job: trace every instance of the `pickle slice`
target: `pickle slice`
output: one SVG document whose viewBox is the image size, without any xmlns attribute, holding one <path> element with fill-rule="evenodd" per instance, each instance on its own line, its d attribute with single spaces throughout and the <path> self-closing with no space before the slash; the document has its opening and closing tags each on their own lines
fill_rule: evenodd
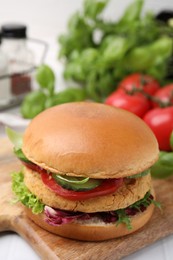
<svg viewBox="0 0 173 260">
<path fill-rule="evenodd" d="M 80 191 L 84 191 L 91 190 L 97 187 L 101 184 L 102 180 L 96 179 L 91 179 L 87 177 L 88 178 L 78 177 L 64 176 L 56 174 L 52 174 L 52 176 L 58 184 L 62 186 L 64 188 L 69 190 Z"/>
</svg>

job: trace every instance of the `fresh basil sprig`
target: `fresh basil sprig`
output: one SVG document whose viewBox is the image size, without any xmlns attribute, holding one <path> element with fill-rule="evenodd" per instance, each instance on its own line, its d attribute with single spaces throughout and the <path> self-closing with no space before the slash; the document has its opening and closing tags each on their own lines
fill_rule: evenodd
<svg viewBox="0 0 173 260">
<path fill-rule="evenodd" d="M 81 101 L 86 99 L 86 92 L 84 89 L 80 88 L 69 88 L 59 92 L 56 92 L 55 86 L 56 80 L 55 75 L 53 71 L 48 65 L 44 64 L 39 67 L 38 68 L 36 72 L 36 79 L 39 85 L 39 88 L 35 91 L 33 91 L 27 95 L 25 97 L 21 105 L 21 113 L 24 118 L 32 119 L 33 118 L 38 114 L 44 110 L 50 107 L 61 104 L 69 102 Z"/>
<path fill-rule="evenodd" d="M 172 150 L 172 151 L 168 152 L 164 151 L 160 151 L 159 158 L 155 164 L 151 167 L 151 173 L 152 177 L 157 178 L 163 179 L 168 177 L 173 176 L 173 131 L 172 132 L 170 138 L 170 143 Z"/>
<path fill-rule="evenodd" d="M 69 183 L 82 184 L 86 183 L 89 179 L 89 177 L 83 178 L 84 177 L 79 178 L 81 177 L 76 178 L 78 177 L 64 176 L 57 174 L 56 175 L 56 179 L 62 180 Z"/>
</svg>

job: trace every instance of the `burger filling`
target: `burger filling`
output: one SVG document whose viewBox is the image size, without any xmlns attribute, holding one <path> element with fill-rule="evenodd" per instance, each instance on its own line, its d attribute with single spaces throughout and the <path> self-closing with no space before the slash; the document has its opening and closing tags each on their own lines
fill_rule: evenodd
<svg viewBox="0 0 173 260">
<path fill-rule="evenodd" d="M 124 222 L 128 229 L 131 229 L 131 217 L 137 214 L 145 211 L 151 203 L 159 207 L 161 206 L 154 199 L 150 191 L 147 192 L 143 198 L 137 201 L 131 205 L 125 208 L 112 211 L 102 212 L 88 213 L 69 211 L 59 209 L 55 209 L 43 204 L 37 197 L 28 190 L 24 183 L 24 176 L 22 172 L 12 174 L 12 188 L 17 197 L 17 201 L 19 201 L 27 207 L 31 209 L 34 214 L 38 214 L 44 212 L 46 217 L 45 216 L 45 221 L 51 225 L 56 226 L 66 224 L 72 222 L 80 221 L 92 222 L 101 221 L 105 223 L 114 223 L 117 225 Z"/>
<path fill-rule="evenodd" d="M 160 206 L 154 199 L 149 190 L 144 197 L 126 208 L 122 208 L 117 210 L 102 212 L 89 213 L 69 211 L 51 208 L 40 201 L 39 198 L 29 191 L 24 182 L 24 176 L 22 172 L 12 174 L 12 188 L 17 197 L 17 201 L 19 201 L 27 207 L 31 209 L 34 214 L 38 214 L 44 212 L 46 217 L 45 221 L 51 225 L 56 226 L 77 221 L 102 221 L 106 223 L 114 223 L 118 225 L 122 223 L 126 224 L 127 228 L 131 230 L 131 217 L 146 210 L 148 206 L 152 203 L 159 207 Z M 28 160 L 22 150 L 22 135 L 19 134 L 8 128 L 7 131 L 8 136 L 14 145 L 14 151 L 17 156 L 27 168 L 39 173 L 44 184 L 49 187 L 52 191 L 65 198 L 71 200 L 82 200 L 114 193 L 125 181 L 131 181 L 130 178 L 134 178 L 141 177 L 149 173 L 149 170 L 129 177 L 117 179 L 109 179 L 103 180 L 97 179 L 81 178 L 65 176 L 48 172 L 44 169 Z"/>
</svg>

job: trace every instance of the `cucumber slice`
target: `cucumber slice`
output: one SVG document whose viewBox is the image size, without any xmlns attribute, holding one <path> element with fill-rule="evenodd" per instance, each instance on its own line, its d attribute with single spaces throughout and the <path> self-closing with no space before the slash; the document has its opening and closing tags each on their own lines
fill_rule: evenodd
<svg viewBox="0 0 173 260">
<path fill-rule="evenodd" d="M 130 176 L 126 177 L 129 178 L 138 178 L 143 177 L 149 174 L 150 173 L 150 169 L 148 169 L 140 173 Z"/>
<path fill-rule="evenodd" d="M 58 184 L 62 186 L 64 188 L 69 190 L 80 191 L 84 191 L 91 190 L 97 187 L 101 184 L 102 180 L 97 179 L 93 179 L 78 177 L 80 178 L 75 177 L 67 176 L 69 177 L 65 176 L 65 177 L 61 175 L 61 176 L 56 174 L 52 174 L 52 176 Z"/>
</svg>

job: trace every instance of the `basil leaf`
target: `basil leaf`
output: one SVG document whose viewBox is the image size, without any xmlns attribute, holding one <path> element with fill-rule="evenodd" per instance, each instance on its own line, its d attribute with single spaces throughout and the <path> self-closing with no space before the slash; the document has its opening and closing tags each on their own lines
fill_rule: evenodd
<svg viewBox="0 0 173 260">
<path fill-rule="evenodd" d="M 24 154 L 22 150 L 23 149 L 15 149 L 14 147 L 14 152 L 17 157 L 21 160 L 25 162 L 30 162 Z"/>
<path fill-rule="evenodd" d="M 78 177 L 64 176 L 56 174 L 56 179 L 59 179 L 69 183 L 82 184 L 86 183 L 89 179 L 89 177 L 83 178 L 84 177 L 80 177 L 76 178 Z"/>
<path fill-rule="evenodd" d="M 173 152 L 167 152 L 161 151 L 159 157 L 158 161 L 151 167 L 151 173 L 152 177 L 156 178 L 160 178 L 161 179 L 169 177 L 169 176 L 173 175 Z"/>
<path fill-rule="evenodd" d="M 20 108 L 22 116 L 25 118 L 31 119 L 34 118 L 34 117 L 45 109 L 46 95 L 41 91 L 37 90 L 37 91 L 30 92 L 24 99 L 22 103 L 21 108 Z"/>
<path fill-rule="evenodd" d="M 23 138 L 23 134 L 19 133 L 8 127 L 6 127 L 6 133 L 9 139 L 13 144 L 15 148 L 16 149 L 20 149 L 22 148 Z"/>
<path fill-rule="evenodd" d="M 120 20 L 120 24 L 127 24 L 136 20 L 139 20 L 140 18 L 141 13 L 144 1 L 142 0 L 135 0 L 137 1 L 133 1 L 127 8 L 124 13 L 124 14 Z"/>
<path fill-rule="evenodd" d="M 85 0 L 84 3 L 84 14 L 89 17 L 89 18 L 94 19 L 101 13 L 106 6 L 108 4 L 109 0 Z"/>
<path fill-rule="evenodd" d="M 50 96 L 51 95 L 54 93 L 55 81 L 55 76 L 53 71 L 49 66 L 44 64 L 44 65 L 39 66 L 39 67 L 36 73 L 36 78 L 39 84 L 42 88 L 47 90 Z"/>
</svg>

